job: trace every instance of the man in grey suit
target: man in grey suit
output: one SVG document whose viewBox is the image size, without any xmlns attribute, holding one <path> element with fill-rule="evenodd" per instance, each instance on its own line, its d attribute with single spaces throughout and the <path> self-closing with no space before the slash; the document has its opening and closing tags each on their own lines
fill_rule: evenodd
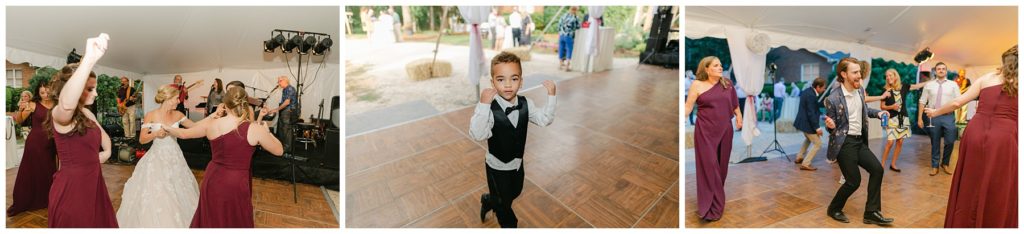
<svg viewBox="0 0 1024 234">
<path fill-rule="evenodd" d="M 842 212 L 848 198 L 859 188 L 861 177 L 859 167 L 865 169 L 869 174 L 867 200 L 864 211 L 863 222 L 867 224 L 890 225 L 894 219 L 882 217 L 881 210 L 880 188 L 884 171 L 879 161 L 869 149 L 867 140 L 868 134 L 867 117 L 878 118 L 887 117 L 888 113 L 880 110 L 867 107 L 864 100 L 865 96 L 861 81 L 862 77 L 861 70 L 857 60 L 852 58 L 843 58 L 836 66 L 837 80 L 841 85 L 833 89 L 825 101 L 826 111 L 826 126 L 830 134 L 827 155 L 828 161 L 837 162 L 846 181 L 839 189 L 827 209 L 827 215 L 836 220 L 845 223 L 850 221 Z"/>
</svg>

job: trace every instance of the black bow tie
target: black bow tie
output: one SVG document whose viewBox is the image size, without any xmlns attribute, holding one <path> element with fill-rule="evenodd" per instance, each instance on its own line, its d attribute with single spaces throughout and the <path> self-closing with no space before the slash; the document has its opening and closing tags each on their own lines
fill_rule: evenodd
<svg viewBox="0 0 1024 234">
<path fill-rule="evenodd" d="M 509 115 L 512 111 L 517 110 L 521 108 L 521 105 L 514 105 L 516 106 L 507 107 L 505 108 L 504 113 L 507 115 Z"/>
</svg>

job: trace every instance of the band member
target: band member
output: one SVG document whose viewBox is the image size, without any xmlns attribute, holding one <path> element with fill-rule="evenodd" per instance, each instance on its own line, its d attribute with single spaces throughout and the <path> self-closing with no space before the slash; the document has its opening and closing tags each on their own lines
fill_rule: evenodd
<svg viewBox="0 0 1024 234">
<path fill-rule="evenodd" d="M 278 79 L 278 84 L 281 89 L 282 87 L 282 96 L 278 108 L 268 109 L 268 113 L 271 114 L 280 113 L 278 118 L 277 127 L 277 136 L 283 143 L 286 149 L 290 149 L 293 135 L 291 131 L 291 125 L 295 123 L 299 115 L 297 93 L 295 88 L 289 84 L 289 80 L 287 76 L 280 76 Z"/>
<path fill-rule="evenodd" d="M 121 86 L 118 90 L 117 96 L 118 110 L 122 118 L 122 126 L 124 130 L 125 136 L 131 138 L 135 137 L 136 128 L 135 127 L 136 108 L 135 106 L 136 88 L 132 87 L 132 82 L 126 77 L 121 77 Z"/>
<path fill-rule="evenodd" d="M 175 75 L 174 79 L 174 83 L 172 84 L 175 88 L 179 90 L 179 104 L 175 109 L 187 115 L 188 117 L 188 112 L 185 107 L 184 103 L 188 100 L 188 91 L 192 89 L 202 82 L 202 80 L 198 80 L 190 85 L 186 86 L 181 75 Z"/>
</svg>

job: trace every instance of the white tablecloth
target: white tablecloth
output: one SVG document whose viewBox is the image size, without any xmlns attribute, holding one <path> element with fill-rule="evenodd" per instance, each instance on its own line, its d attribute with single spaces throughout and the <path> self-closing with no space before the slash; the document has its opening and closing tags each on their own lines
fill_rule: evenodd
<svg viewBox="0 0 1024 234">
<path fill-rule="evenodd" d="M 598 56 L 593 60 L 593 64 L 591 72 L 598 72 L 611 69 L 613 59 L 613 55 L 615 47 L 615 39 L 616 29 L 607 26 L 600 29 L 600 46 Z M 587 63 L 591 61 L 586 52 L 586 33 L 590 29 L 579 29 L 576 33 L 573 48 L 571 64 L 571 69 L 574 71 L 586 71 Z"/>
<path fill-rule="evenodd" d="M 17 135 L 17 130 L 14 125 L 14 119 L 10 116 L 6 116 L 6 125 L 4 130 L 6 139 L 6 169 L 8 169 L 19 166 L 21 160 L 22 154 L 18 153 L 17 140 L 16 133 Z"/>
</svg>

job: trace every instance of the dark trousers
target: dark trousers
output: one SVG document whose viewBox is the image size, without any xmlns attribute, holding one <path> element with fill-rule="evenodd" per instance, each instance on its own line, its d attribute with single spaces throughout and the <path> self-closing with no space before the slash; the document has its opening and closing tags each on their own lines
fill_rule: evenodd
<svg viewBox="0 0 1024 234">
<path fill-rule="evenodd" d="M 866 139 L 862 137 L 847 136 L 841 147 L 839 154 L 837 158 L 839 168 L 846 181 L 839 189 L 830 204 L 828 208 L 827 212 L 841 211 L 848 199 L 858 188 L 861 182 L 861 175 L 858 167 L 863 168 L 869 173 L 867 200 L 864 211 L 865 214 L 881 210 L 880 186 L 882 182 L 884 170 L 878 160 L 865 143 Z"/>
<path fill-rule="evenodd" d="M 954 115 L 950 114 L 938 116 L 931 119 L 931 124 L 935 127 L 927 127 L 924 129 L 928 131 L 931 141 L 931 164 L 932 168 L 937 168 L 941 165 L 945 166 L 949 165 L 955 142 L 957 140 L 958 130 L 955 122 Z M 940 151 L 940 144 L 943 144 Z"/>
<path fill-rule="evenodd" d="M 296 114 L 294 110 L 290 109 L 285 109 L 278 112 L 277 132 L 277 136 L 281 141 L 285 149 L 290 151 L 293 139 L 292 124 L 294 124 L 296 119 Z"/>
<path fill-rule="evenodd" d="M 510 171 L 501 171 L 492 169 L 485 164 L 488 189 L 489 194 L 485 195 L 486 199 L 481 204 L 491 207 L 494 211 L 498 220 L 499 224 L 502 228 L 517 228 L 518 220 L 512 208 L 512 202 L 522 193 L 524 178 L 524 165 L 521 165 L 520 170 Z"/>
<path fill-rule="evenodd" d="M 521 28 L 513 28 L 512 31 L 513 37 L 508 39 L 513 40 L 513 47 L 517 47 L 521 45 L 520 41 L 522 33 L 522 32 Z"/>
</svg>

